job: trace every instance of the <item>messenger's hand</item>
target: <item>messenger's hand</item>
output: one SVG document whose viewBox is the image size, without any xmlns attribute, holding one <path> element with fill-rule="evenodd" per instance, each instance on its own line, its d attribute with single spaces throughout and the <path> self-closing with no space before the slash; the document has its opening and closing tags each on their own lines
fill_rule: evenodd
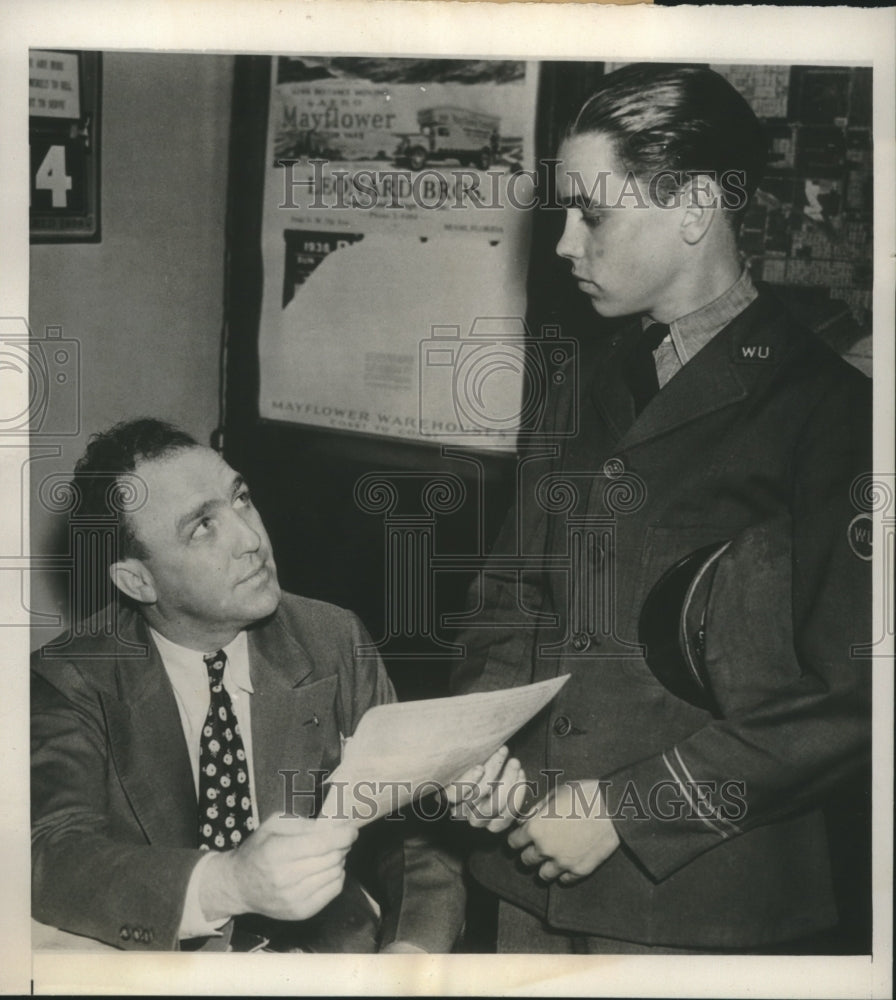
<svg viewBox="0 0 896 1000">
<path fill-rule="evenodd" d="M 459 819 L 466 819 L 473 827 L 486 829 L 494 833 L 505 830 L 520 818 L 522 812 L 523 802 L 527 788 L 525 772 L 517 759 L 510 757 L 508 747 L 502 746 L 484 764 L 473 766 L 446 789 L 446 796 L 452 807 L 452 817 Z"/>
<path fill-rule="evenodd" d="M 609 858 L 619 845 L 620 840 L 612 821 L 603 814 L 599 783 L 595 781 L 583 781 L 575 786 L 561 785 L 550 795 L 540 802 L 529 818 L 508 835 L 508 845 L 521 851 L 520 861 L 529 866 L 539 866 L 538 875 L 546 881 L 557 879 L 564 884 L 572 884 L 588 875 Z"/>
<path fill-rule="evenodd" d="M 200 904 L 208 920 L 250 912 L 285 920 L 302 920 L 314 915 L 341 892 L 344 883 L 346 855 L 358 835 L 357 828 L 342 820 L 271 816 L 235 850 L 215 854 L 202 870 L 199 891 Z"/>
<path fill-rule="evenodd" d="M 427 954 L 426 950 L 407 941 L 401 940 L 397 940 L 379 949 L 379 954 Z"/>
</svg>

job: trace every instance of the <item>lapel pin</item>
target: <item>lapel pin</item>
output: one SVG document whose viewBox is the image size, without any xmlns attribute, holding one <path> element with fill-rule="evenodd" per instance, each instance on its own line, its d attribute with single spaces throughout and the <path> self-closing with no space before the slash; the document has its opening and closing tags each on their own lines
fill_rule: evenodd
<svg viewBox="0 0 896 1000">
<path fill-rule="evenodd" d="M 305 725 L 313 724 L 319 726 L 320 722 L 319 717 L 315 714 L 313 715 L 302 724 Z"/>
</svg>

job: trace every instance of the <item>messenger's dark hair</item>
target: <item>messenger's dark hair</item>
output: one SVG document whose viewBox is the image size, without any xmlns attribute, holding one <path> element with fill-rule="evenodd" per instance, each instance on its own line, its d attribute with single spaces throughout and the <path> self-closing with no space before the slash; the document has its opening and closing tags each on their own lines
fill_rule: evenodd
<svg viewBox="0 0 896 1000">
<path fill-rule="evenodd" d="M 167 422 L 152 418 L 140 418 L 116 424 L 106 431 L 91 436 L 84 454 L 75 466 L 72 484 L 77 497 L 79 517 L 103 519 L 116 516 L 118 524 L 118 550 L 114 558 L 144 557 L 148 554 L 136 536 L 126 512 L 127 504 L 119 502 L 122 495 L 132 491 L 132 485 L 124 482 L 140 462 L 165 458 L 181 450 L 200 446 L 193 437 Z"/>
<path fill-rule="evenodd" d="M 605 76 L 596 92 L 587 100 L 567 131 L 568 138 L 600 132 L 612 140 L 620 166 L 643 180 L 668 172 L 679 175 L 702 173 L 717 178 L 733 178 L 728 191 L 722 182 L 722 205 L 738 224 L 763 175 L 767 154 L 767 140 L 761 124 L 743 96 L 722 76 L 708 68 L 662 64 L 633 63 Z M 731 175 L 738 171 L 743 183 Z"/>
</svg>

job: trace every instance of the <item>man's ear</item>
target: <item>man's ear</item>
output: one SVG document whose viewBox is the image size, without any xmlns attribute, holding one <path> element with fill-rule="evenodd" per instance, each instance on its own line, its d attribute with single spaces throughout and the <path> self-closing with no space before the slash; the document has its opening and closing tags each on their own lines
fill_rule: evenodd
<svg viewBox="0 0 896 1000">
<path fill-rule="evenodd" d="M 152 604 L 156 602 L 157 596 L 152 574 L 140 559 L 131 557 L 114 563 L 110 566 L 109 570 L 112 581 L 119 590 L 128 597 L 141 604 Z"/>
<path fill-rule="evenodd" d="M 694 245 L 704 238 L 721 209 L 721 190 L 709 174 L 694 174 L 680 190 L 679 195 L 684 211 L 681 226 L 682 235 L 687 243 Z"/>
</svg>

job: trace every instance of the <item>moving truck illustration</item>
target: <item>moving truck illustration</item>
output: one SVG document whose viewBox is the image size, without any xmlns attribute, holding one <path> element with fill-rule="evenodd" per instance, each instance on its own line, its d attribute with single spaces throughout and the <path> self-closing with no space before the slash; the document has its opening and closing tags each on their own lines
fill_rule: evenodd
<svg viewBox="0 0 896 1000">
<path fill-rule="evenodd" d="M 430 160 L 457 159 L 462 164 L 475 164 L 479 169 L 487 170 L 493 161 L 499 149 L 500 117 L 455 106 L 439 106 L 418 111 L 417 116 L 420 132 L 403 135 L 397 154 L 399 159 L 406 162 L 412 170 L 420 170 Z"/>
</svg>

